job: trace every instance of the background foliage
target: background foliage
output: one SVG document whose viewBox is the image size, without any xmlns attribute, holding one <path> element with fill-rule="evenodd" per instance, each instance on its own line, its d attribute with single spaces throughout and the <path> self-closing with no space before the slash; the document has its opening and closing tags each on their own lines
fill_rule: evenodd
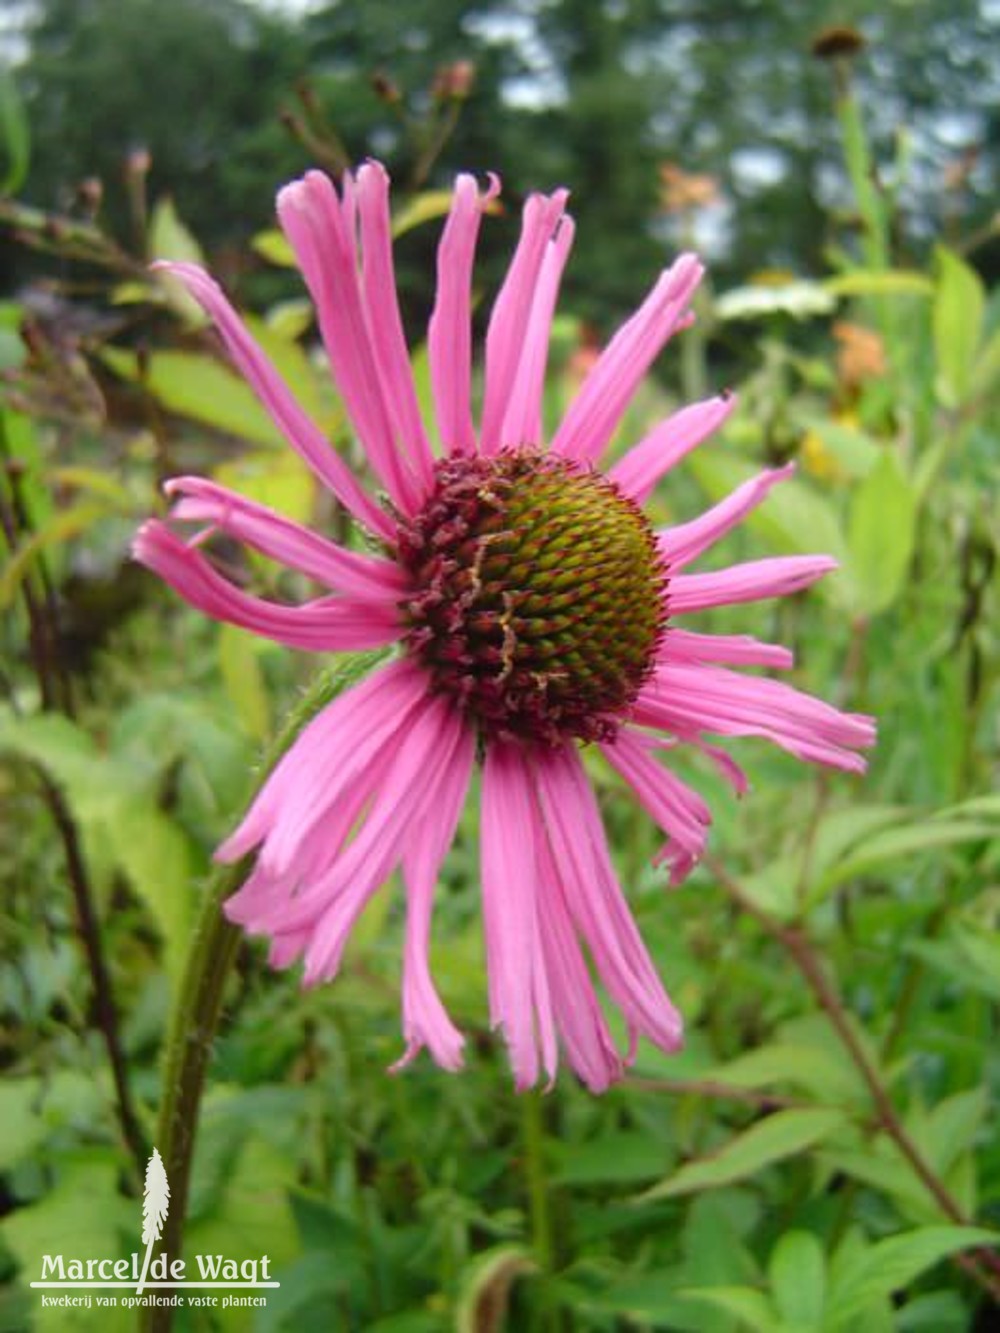
<svg viewBox="0 0 1000 1333">
<path fill-rule="evenodd" d="M 0 308 L 3 533 L 0 872 L 5 894 L 0 1006 L 3 1010 L 1 1328 L 115 1327 L 112 1317 L 43 1311 L 27 1288 L 43 1254 L 125 1255 L 137 1246 L 142 1167 L 155 1124 L 162 1045 L 214 846 L 243 806 L 261 755 L 317 666 L 193 614 L 126 560 L 128 539 L 172 472 L 204 471 L 303 520 L 340 525 L 179 292 L 147 273 L 148 257 L 208 257 L 253 314 L 254 329 L 337 448 L 356 454 L 269 212 L 275 184 L 317 157 L 332 169 L 371 150 L 390 160 L 399 187 L 400 268 L 419 384 L 441 189 L 456 166 L 502 170 L 508 211 L 485 224 L 484 291 L 507 255 L 522 192 L 559 181 L 573 186 L 579 241 L 556 334 L 548 415 L 555 420 L 595 346 L 679 243 L 697 240 L 714 255 L 714 289 L 635 406 L 618 448 L 681 399 L 731 381 L 742 393 L 738 416 L 657 495 L 656 521 L 688 517 L 764 463 L 796 458 L 801 468 L 717 558 L 827 549 L 843 568 L 809 597 L 717 621 L 793 644 L 802 687 L 879 717 L 881 742 L 863 782 L 811 772 L 751 741 L 740 747 L 755 790 L 737 804 L 707 770 L 691 769 L 716 811 L 711 856 L 678 894 L 650 867 L 656 836 L 598 760 L 591 760 L 618 866 L 655 957 L 689 1023 L 688 1049 L 670 1060 L 644 1047 L 626 1084 L 595 1100 L 564 1074 L 549 1095 L 517 1097 L 486 1019 L 473 805 L 444 873 L 434 967 L 447 1003 L 471 1037 L 468 1072 L 452 1079 L 422 1062 L 399 1079 L 383 1072 L 398 1055 L 399 893 L 390 885 L 365 915 L 337 984 L 308 993 L 267 970 L 258 947 L 240 948 L 200 1128 L 187 1240 L 191 1251 L 270 1255 L 282 1288 L 256 1318 L 242 1310 L 180 1326 L 429 1333 L 448 1328 L 803 1333 L 996 1327 L 1000 1161 L 992 1102 L 998 1074 L 997 515 L 1000 300 L 996 291 L 996 64 L 987 3 L 839 8 L 556 0 L 546 5 L 320 4 L 301 22 L 227 2 L 47 0 L 24 10 L 26 46 L 0 96 L 7 300 Z M 819 23 L 856 21 L 869 46 L 827 33 L 825 63 L 808 53 Z M 241 571 L 261 591 L 303 593 L 256 561 Z"/>
</svg>

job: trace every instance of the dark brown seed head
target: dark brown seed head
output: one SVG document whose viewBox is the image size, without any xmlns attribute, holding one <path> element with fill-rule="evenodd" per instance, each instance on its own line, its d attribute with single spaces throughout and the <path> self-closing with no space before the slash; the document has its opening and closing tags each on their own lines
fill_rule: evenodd
<svg viewBox="0 0 1000 1333">
<path fill-rule="evenodd" d="M 476 723 L 483 738 L 519 738 L 556 746 L 571 737 L 586 741 L 608 738 L 650 671 L 666 619 L 666 576 L 652 532 L 640 509 L 607 478 L 571 460 L 527 450 L 509 450 L 492 457 L 454 458 L 437 464 L 435 488 L 420 514 L 399 526 L 398 558 L 412 578 L 412 593 L 403 605 L 408 650 L 428 669 L 437 688 L 452 695 Z"/>
</svg>

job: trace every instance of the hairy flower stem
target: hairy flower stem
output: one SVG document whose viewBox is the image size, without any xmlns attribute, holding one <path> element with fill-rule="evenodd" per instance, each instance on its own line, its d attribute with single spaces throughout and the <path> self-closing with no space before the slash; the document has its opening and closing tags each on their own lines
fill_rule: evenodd
<svg viewBox="0 0 1000 1333">
<path fill-rule="evenodd" d="M 165 1051 L 162 1098 L 156 1139 L 171 1189 L 170 1210 L 164 1224 L 159 1250 L 173 1259 L 180 1257 L 200 1103 L 223 1004 L 225 985 L 244 932 L 223 916 L 222 903 L 239 887 L 247 871 L 247 861 L 216 868 L 207 884 L 173 1015 Z M 256 785 L 258 790 L 309 720 L 323 707 L 370 670 L 381 654 L 358 654 L 330 672 L 321 672 L 265 755 Z M 153 1306 L 144 1308 L 142 1326 L 149 1333 L 167 1333 L 173 1320 L 171 1307 Z"/>
<path fill-rule="evenodd" d="M 887 1134 L 942 1212 L 954 1225 L 973 1225 L 908 1133 L 895 1108 L 879 1073 L 851 1025 L 842 1000 L 827 975 L 802 926 L 785 924 L 760 907 L 714 857 L 705 857 L 705 865 L 735 902 L 758 922 L 765 932 L 784 948 L 813 993 L 866 1086 L 873 1103 L 879 1128 Z M 995 1300 L 1000 1299 L 1000 1257 L 987 1250 L 980 1250 L 971 1255 L 959 1255 L 955 1259 Z"/>
</svg>

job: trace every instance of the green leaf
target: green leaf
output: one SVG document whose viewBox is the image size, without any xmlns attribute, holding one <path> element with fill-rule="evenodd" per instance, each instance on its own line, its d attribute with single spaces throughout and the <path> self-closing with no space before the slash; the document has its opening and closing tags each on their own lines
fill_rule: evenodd
<svg viewBox="0 0 1000 1333">
<path fill-rule="evenodd" d="M 865 615 L 875 615 L 891 606 L 903 589 L 913 552 L 917 509 L 913 490 L 895 454 L 886 449 L 854 494 L 850 512 L 848 573 L 856 610 Z"/>
<path fill-rule="evenodd" d="M 164 941 L 166 967 L 175 981 L 179 978 L 187 948 L 191 914 L 192 850 L 183 832 L 142 791 L 130 769 L 101 753 L 88 735 L 66 717 L 53 714 L 16 718 L 0 714 L 0 749 L 12 752 L 40 767 L 61 792 L 83 834 L 88 863 L 100 860 L 94 853 L 95 845 L 126 875 L 137 897 L 143 902 Z"/>
<path fill-rule="evenodd" d="M 205 256 L 198 242 L 177 214 L 173 200 L 167 196 L 157 201 L 151 216 L 148 238 L 149 259 L 194 263 L 204 267 Z M 200 305 L 177 279 L 167 273 L 154 272 L 155 281 L 165 294 L 170 305 L 190 327 L 198 327 L 208 322 L 208 317 Z"/>
<path fill-rule="evenodd" d="M 140 794 L 129 795 L 127 772 L 121 772 L 112 779 L 117 785 L 112 792 L 114 803 L 107 820 L 106 830 L 111 853 L 156 926 L 164 945 L 164 964 L 174 984 L 179 984 L 189 946 L 193 912 L 193 886 L 195 863 L 190 843 L 176 823 Z M 102 768 L 108 773 L 111 767 L 107 762 Z"/>
<path fill-rule="evenodd" d="M 292 449 L 244 452 L 214 469 L 213 475 L 218 482 L 253 500 L 263 504 L 300 523 L 306 523 L 312 518 L 317 489 L 315 477 L 302 459 Z"/>
<path fill-rule="evenodd" d="M 271 713 L 269 700 L 258 660 L 258 640 L 248 632 L 227 623 L 219 626 L 218 644 L 220 669 L 227 694 L 245 731 L 256 740 L 263 741 L 271 732 Z"/>
<path fill-rule="evenodd" d="M 877 444 L 873 438 L 861 430 L 845 426 L 826 417 L 808 416 L 801 419 L 802 428 L 814 433 L 839 467 L 851 477 L 859 478 L 868 475 L 882 456 L 885 447 Z"/>
<path fill-rule="evenodd" d="M 985 822 L 950 820 L 934 820 L 883 831 L 863 841 L 821 878 L 818 892 L 824 893 L 841 883 L 866 873 L 887 862 L 934 848 L 953 846 L 966 842 L 996 837 L 996 826 Z"/>
<path fill-rule="evenodd" d="M 977 1246 L 995 1246 L 1000 1240 L 998 1234 L 981 1228 L 958 1226 L 929 1226 L 889 1238 L 857 1252 L 851 1263 L 842 1267 L 831 1287 L 829 1304 L 831 1333 L 855 1321 L 870 1301 L 903 1290 L 926 1269 L 955 1253 Z"/>
<path fill-rule="evenodd" d="M 0 1087 L 0 1122 L 4 1127 L 0 1142 L 0 1170 L 7 1170 L 27 1155 L 46 1138 L 47 1128 L 38 1111 L 43 1091 L 41 1078 L 8 1078 Z"/>
<path fill-rule="evenodd" d="M 112 1154 L 90 1148 L 86 1159 L 66 1164 L 55 1187 L 38 1201 L 14 1211 L 3 1222 L 0 1235 L 21 1266 L 23 1281 L 40 1280 L 43 1254 L 58 1254 L 83 1260 L 122 1257 L 121 1234 L 139 1236 L 140 1210 L 136 1201 L 125 1202 L 116 1191 L 119 1166 Z M 40 1333 L 63 1333 L 95 1329 L 94 1310 L 52 1307 L 44 1307 L 37 1301 L 32 1328 Z M 115 1330 L 134 1328 L 135 1314 L 120 1307 L 101 1313 L 101 1329 Z"/>
<path fill-rule="evenodd" d="M 819 1101 L 865 1104 L 868 1098 L 865 1086 L 851 1065 L 845 1062 L 841 1053 L 805 1042 L 779 1041 L 762 1046 L 727 1063 L 709 1069 L 702 1076 L 705 1080 L 739 1088 L 768 1088 L 780 1085 L 802 1088 Z"/>
<path fill-rule="evenodd" d="M 769 547 L 792 553 L 826 552 L 842 560 L 846 551 L 846 545 L 835 509 L 829 501 L 805 482 L 793 478 L 775 487 L 763 504 L 748 517 L 747 526 L 765 540 Z M 718 501 L 760 470 L 758 466 L 719 448 L 707 448 L 693 452 L 685 462 L 711 500 Z"/>
<path fill-rule="evenodd" d="M 302 347 L 294 340 L 269 321 L 249 314 L 243 314 L 243 322 L 288 386 L 297 402 L 311 419 L 330 437 L 343 428 L 344 417 L 333 391 L 332 382 L 328 373 L 317 370 Z"/>
<path fill-rule="evenodd" d="M 110 1090 L 105 1090 L 99 1081 L 81 1072 L 66 1069 L 47 1073 L 45 1077 L 8 1078 L 0 1086 L 0 1118 L 4 1131 L 0 1139 L 0 1169 L 8 1170 L 33 1153 L 50 1138 L 65 1139 L 67 1133 L 84 1133 L 89 1139 L 103 1119 L 112 1122 Z"/>
<path fill-rule="evenodd" d="M 982 282 L 975 270 L 957 255 L 940 245 L 936 250 L 937 280 L 933 309 L 933 331 L 937 370 L 936 389 L 940 401 L 948 408 L 958 407 L 965 399 L 969 390 L 982 333 L 985 296 Z"/>
<path fill-rule="evenodd" d="M 451 190 L 427 190 L 414 195 L 392 218 L 392 237 L 397 239 L 419 225 L 446 215 L 450 209 L 453 196 Z"/>
<path fill-rule="evenodd" d="M 135 507 L 135 500 L 127 487 L 106 472 L 81 466 L 58 466 L 50 469 L 46 475 L 46 480 L 54 486 L 85 491 L 103 499 L 127 513 L 132 512 Z"/>
<path fill-rule="evenodd" d="M 748 1178 L 775 1162 L 797 1154 L 832 1136 L 848 1122 L 841 1111 L 819 1108 L 785 1110 L 774 1113 L 732 1139 L 712 1156 L 685 1164 L 671 1176 L 639 1197 L 643 1202 L 686 1194 Z"/>
<path fill-rule="evenodd" d="M 166 409 L 182 416 L 256 444 L 271 446 L 285 445 L 284 438 L 247 384 L 219 361 L 207 355 L 177 351 L 154 352 L 141 369 L 135 354 L 118 348 L 105 347 L 101 350 L 100 357 L 115 373 L 132 382 L 143 384 Z"/>
<path fill-rule="evenodd" d="M 26 180 L 30 163 L 30 129 L 28 119 L 12 73 L 6 64 L 0 64 L 0 142 L 3 146 L 3 157 L 6 166 L 0 167 L 0 195 L 11 195 L 17 193 Z"/>
<path fill-rule="evenodd" d="M 727 1287 L 720 1286 L 707 1288 L 684 1288 L 677 1294 L 683 1298 L 703 1302 L 731 1315 L 758 1333 L 781 1333 L 779 1326 L 780 1322 L 774 1306 L 765 1295 L 748 1287 L 735 1286 Z"/>
<path fill-rule="evenodd" d="M 972 1148 L 987 1112 L 987 1094 L 983 1087 L 975 1087 L 955 1094 L 934 1106 L 919 1126 L 908 1126 L 912 1136 L 937 1175 L 945 1179 L 960 1156 Z"/>
<path fill-rule="evenodd" d="M 256 233 L 250 243 L 253 250 L 264 259 L 275 266 L 297 268 L 297 263 L 293 248 L 279 229 L 273 228 Z"/>
<path fill-rule="evenodd" d="M 974 365 L 969 386 L 969 396 L 973 398 L 986 395 L 994 390 L 1000 381 L 1000 328 L 996 328 L 979 352 Z"/>
<path fill-rule="evenodd" d="M 769 1277 L 776 1306 L 786 1324 L 802 1333 L 821 1328 L 825 1301 L 826 1268 L 823 1250 L 815 1236 L 810 1232 L 795 1230 L 784 1234 L 772 1251 L 769 1263 Z"/>
<path fill-rule="evenodd" d="M 225 1253 L 251 1257 L 266 1254 L 270 1257 L 273 1271 L 293 1257 L 297 1249 L 296 1229 L 287 1191 L 295 1182 L 295 1161 L 261 1137 L 250 1135 L 232 1151 L 226 1151 L 219 1189 L 197 1215 L 193 1212 L 185 1234 L 185 1250 L 190 1253 Z M 211 1138 L 224 1136 L 230 1150 L 233 1128 L 225 1121 L 225 1100 L 218 1097 L 214 1103 L 210 1102 L 205 1114 L 205 1126 L 210 1129 L 205 1149 L 211 1148 Z M 201 1161 L 196 1153 L 196 1171 Z"/>
<path fill-rule="evenodd" d="M 91 502 L 81 502 L 56 512 L 26 540 L 21 543 L 8 561 L 0 577 L 0 610 L 11 605 L 23 582 L 32 572 L 35 561 L 48 549 L 62 545 L 82 535 L 108 515 L 108 505 Z"/>
<path fill-rule="evenodd" d="M 894 269 L 886 270 L 863 270 L 859 269 L 827 279 L 824 283 L 826 290 L 838 296 L 866 296 L 917 295 L 927 297 L 934 293 L 934 285 L 926 275 L 918 271 Z"/>
<path fill-rule="evenodd" d="M 670 1163 L 671 1155 L 661 1140 L 641 1131 L 622 1131 L 602 1134 L 583 1142 L 555 1144 L 556 1156 L 554 1179 L 563 1184 L 590 1184 L 615 1182 L 636 1183 L 658 1177 Z"/>
</svg>

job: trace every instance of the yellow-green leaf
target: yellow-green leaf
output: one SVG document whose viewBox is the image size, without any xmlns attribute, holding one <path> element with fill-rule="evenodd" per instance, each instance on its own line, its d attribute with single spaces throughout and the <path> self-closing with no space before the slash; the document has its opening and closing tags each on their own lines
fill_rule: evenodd
<svg viewBox="0 0 1000 1333">
<path fill-rule="evenodd" d="M 271 726 L 270 704 L 257 656 L 257 641 L 247 632 L 235 626 L 224 624 L 219 627 L 218 645 L 220 668 L 226 692 L 245 731 L 255 739 L 262 741 L 270 734 Z"/>
<path fill-rule="evenodd" d="M 85 532 L 108 514 L 108 505 L 88 502 L 73 505 L 58 512 L 17 548 L 0 575 L 0 610 L 11 604 L 23 580 L 31 571 L 34 561 L 48 548 L 71 540 Z"/>
<path fill-rule="evenodd" d="M 172 199 L 167 196 L 158 200 L 153 210 L 149 228 L 148 245 L 150 259 L 195 263 L 204 266 L 205 258 L 199 243 L 178 215 Z M 158 271 L 154 278 L 164 292 L 168 302 L 189 326 L 197 327 L 207 322 L 207 317 L 199 304 L 175 278 Z"/>
<path fill-rule="evenodd" d="M 848 569 L 852 597 L 856 611 L 864 615 L 874 615 L 890 607 L 902 591 L 913 552 L 917 511 L 913 489 L 895 454 L 887 448 L 854 494 L 850 512 Z"/>
<path fill-rule="evenodd" d="M 985 297 L 983 285 L 977 273 L 960 257 L 943 246 L 936 251 L 937 279 L 933 310 L 933 330 L 937 370 L 936 389 L 941 402 L 947 407 L 956 407 L 964 401 L 969 391 L 982 332 Z"/>
<path fill-rule="evenodd" d="M 918 271 L 893 269 L 884 271 L 864 270 L 855 270 L 826 280 L 823 284 L 828 292 L 838 296 L 868 296 L 907 295 L 932 296 L 935 286 L 926 275 Z"/>
</svg>

